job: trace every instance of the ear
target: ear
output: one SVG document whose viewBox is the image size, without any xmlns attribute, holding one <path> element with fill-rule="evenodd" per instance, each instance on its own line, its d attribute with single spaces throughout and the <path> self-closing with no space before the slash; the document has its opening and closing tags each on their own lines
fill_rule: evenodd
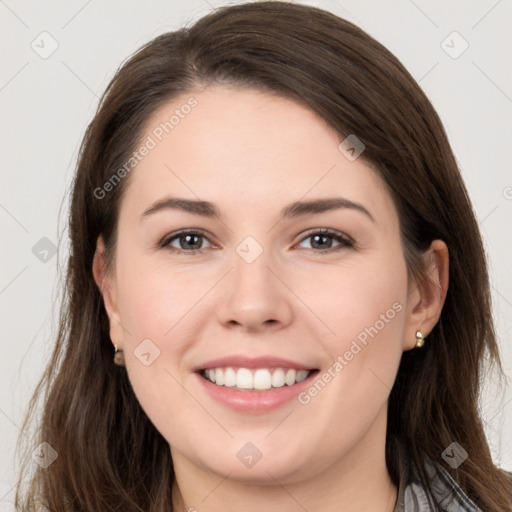
<svg viewBox="0 0 512 512">
<path fill-rule="evenodd" d="M 416 332 L 420 331 L 426 339 L 438 321 L 445 301 L 449 282 L 449 253 L 445 242 L 441 240 L 434 240 L 424 256 L 427 264 L 426 277 L 419 282 L 415 281 L 411 283 L 408 300 L 408 319 L 404 334 L 404 350 L 414 349 L 417 341 Z"/>
<path fill-rule="evenodd" d="M 94 279 L 102 295 L 106 311 L 109 319 L 110 331 L 110 337 L 113 343 L 122 349 L 122 343 L 123 333 L 117 303 L 117 291 L 115 277 L 107 268 L 105 250 L 105 245 L 102 236 L 99 236 L 97 241 L 95 254 L 94 255 L 92 268 Z"/>
</svg>

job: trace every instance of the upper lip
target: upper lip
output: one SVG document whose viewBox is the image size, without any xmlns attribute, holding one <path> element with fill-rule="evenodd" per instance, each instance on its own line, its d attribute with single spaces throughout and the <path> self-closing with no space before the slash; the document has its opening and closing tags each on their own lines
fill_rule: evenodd
<svg viewBox="0 0 512 512">
<path fill-rule="evenodd" d="M 295 361 L 268 355 L 264 356 L 254 357 L 238 355 L 239 356 L 227 356 L 210 360 L 194 368 L 194 371 L 200 371 L 206 369 L 227 367 L 248 368 L 256 369 L 259 368 L 288 368 L 302 370 L 310 370 L 315 369 L 311 366 L 306 366 Z"/>
</svg>

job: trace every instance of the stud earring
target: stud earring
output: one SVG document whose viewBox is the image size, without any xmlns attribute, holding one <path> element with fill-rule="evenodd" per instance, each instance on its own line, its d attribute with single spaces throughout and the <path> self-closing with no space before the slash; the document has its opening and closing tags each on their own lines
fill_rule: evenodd
<svg viewBox="0 0 512 512">
<path fill-rule="evenodd" d="M 121 366 L 125 366 L 125 361 L 124 354 L 123 350 L 118 349 L 117 345 L 115 343 L 114 348 L 115 346 L 114 362 L 116 365 Z"/>
<path fill-rule="evenodd" d="M 416 348 L 421 348 L 424 344 L 424 337 L 420 330 L 416 332 L 416 337 L 417 341 L 416 344 Z"/>
</svg>

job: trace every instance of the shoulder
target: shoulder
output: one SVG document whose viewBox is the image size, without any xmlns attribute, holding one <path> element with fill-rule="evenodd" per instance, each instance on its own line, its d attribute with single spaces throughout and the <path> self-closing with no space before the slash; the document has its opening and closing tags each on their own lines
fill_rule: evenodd
<svg viewBox="0 0 512 512">
<path fill-rule="evenodd" d="M 457 483 L 445 469 L 431 462 L 427 462 L 425 466 L 431 480 L 432 496 L 439 504 L 445 512 L 482 512 L 474 502 L 468 497 Z M 405 471 L 401 476 L 398 500 L 395 512 L 431 512 L 431 506 L 427 495 L 427 491 L 415 474 L 409 471 Z"/>
<path fill-rule="evenodd" d="M 439 500 L 442 506 L 446 506 L 446 512 L 458 511 L 463 512 L 482 512 L 472 500 L 468 497 L 457 483 L 447 471 L 438 465 L 437 470 L 435 477 L 434 476 L 435 482 L 436 496 Z M 442 472 L 448 483 L 446 484 L 440 481 L 439 474 Z"/>
</svg>

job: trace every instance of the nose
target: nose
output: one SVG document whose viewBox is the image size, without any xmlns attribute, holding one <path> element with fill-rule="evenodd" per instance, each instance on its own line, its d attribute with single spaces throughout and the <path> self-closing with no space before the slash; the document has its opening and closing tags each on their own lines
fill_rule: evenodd
<svg viewBox="0 0 512 512">
<path fill-rule="evenodd" d="M 269 251 L 264 251 L 257 259 L 249 263 L 236 253 L 232 259 L 233 268 L 225 278 L 221 286 L 216 312 L 218 320 L 223 326 L 231 329 L 236 328 L 248 332 L 261 332 L 282 329 L 291 323 L 293 316 L 292 300 L 294 295 L 286 285 L 287 277 L 271 256 Z"/>
</svg>

